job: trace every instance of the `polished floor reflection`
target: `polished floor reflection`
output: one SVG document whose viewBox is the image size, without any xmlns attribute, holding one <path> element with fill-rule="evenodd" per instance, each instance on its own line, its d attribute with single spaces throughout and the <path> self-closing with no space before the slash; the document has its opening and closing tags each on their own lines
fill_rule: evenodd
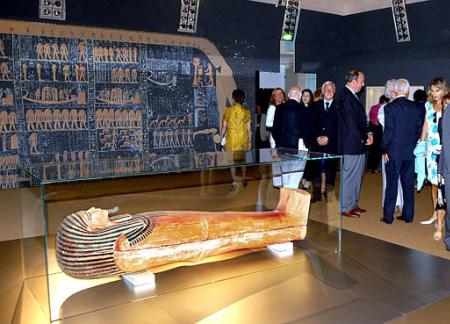
<svg viewBox="0 0 450 324">
<path fill-rule="evenodd" d="M 420 318 L 420 313 L 433 306 L 433 311 L 428 311 L 427 318 L 435 324 L 444 318 L 448 308 L 440 306 L 450 295 L 450 261 L 350 232 L 344 232 L 344 252 L 340 254 L 333 251 L 336 232 L 322 223 L 311 221 L 308 236 L 315 239 L 296 243 L 294 256 L 279 259 L 266 250 L 219 262 L 175 269 L 156 274 L 156 289 L 136 291 L 122 281 L 116 281 L 87 289 L 73 295 L 64 302 L 60 315 L 63 323 L 190 323 L 194 322 L 215 323 L 378 323 L 396 320 L 399 324 L 412 317 Z M 16 323 L 45 323 L 47 310 L 41 304 L 45 299 L 45 277 L 38 276 L 23 283 L 14 317 Z"/>
<path fill-rule="evenodd" d="M 49 264 L 45 264 L 44 240 L 40 237 L 0 243 L 0 323 L 48 323 L 50 318 L 47 285 L 54 287 L 50 299 L 54 302 L 57 290 L 62 293 L 57 307 L 53 309 L 52 318 L 63 323 L 188 323 L 196 322 L 233 323 L 378 323 L 390 321 L 397 323 L 423 318 L 422 311 L 433 324 L 444 320 L 450 294 L 450 261 L 411 249 L 348 231 L 343 232 L 343 253 L 337 253 L 338 241 L 336 226 L 339 222 L 337 198 L 331 203 L 314 204 L 311 210 L 307 240 L 295 243 L 295 254 L 279 259 L 266 249 L 220 262 L 181 267 L 156 274 L 156 288 L 135 290 L 118 277 L 108 282 L 83 281 L 81 286 L 75 280 L 67 281 L 57 265 L 54 252 L 54 234 L 49 235 Z M 155 210 L 163 210 L 167 208 L 195 210 L 258 210 L 275 207 L 277 200 L 277 193 L 270 178 L 259 182 L 251 181 L 246 188 L 239 186 L 239 194 L 228 192 L 229 184 L 221 182 L 218 186 L 199 187 L 188 182 L 184 188 L 170 189 L 173 184 L 164 184 L 169 188 L 150 192 L 132 192 L 124 194 L 92 196 L 86 191 L 68 186 L 53 196 L 49 206 L 48 229 L 52 234 L 61 218 L 74 210 L 94 206 L 106 208 L 119 204 L 123 211 L 134 213 L 144 211 L 150 206 Z M 211 175 L 202 175 L 209 184 Z M 45 276 L 46 270 L 51 274 L 50 279 Z"/>
</svg>

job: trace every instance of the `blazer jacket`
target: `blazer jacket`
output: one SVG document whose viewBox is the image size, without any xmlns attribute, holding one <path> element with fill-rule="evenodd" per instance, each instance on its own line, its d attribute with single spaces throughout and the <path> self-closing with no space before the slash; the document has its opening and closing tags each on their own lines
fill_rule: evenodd
<svg viewBox="0 0 450 324">
<path fill-rule="evenodd" d="M 290 99 L 276 108 L 272 131 L 272 135 L 275 141 L 277 147 L 282 147 L 298 149 L 298 142 L 301 137 L 307 147 L 309 140 L 309 114 L 306 107 L 299 104 L 296 100 Z"/>
<path fill-rule="evenodd" d="M 425 116 L 425 110 L 423 106 L 404 97 L 399 97 L 384 107 L 385 123 L 381 146 L 383 153 L 387 153 L 390 159 L 406 160 L 410 160 L 414 159 L 414 152 L 417 142 L 421 135 Z"/>
<path fill-rule="evenodd" d="M 336 102 L 337 101 L 333 100 L 327 111 L 325 109 L 324 99 L 318 101 L 312 106 L 311 123 L 310 131 L 311 137 L 311 151 L 336 154 L 338 150 L 338 120 Z M 323 146 L 318 145 L 317 138 L 321 136 L 328 136 L 328 144 Z"/>
<path fill-rule="evenodd" d="M 442 133 L 441 140 L 442 148 L 438 166 L 439 173 L 441 173 L 445 178 L 446 183 L 450 180 L 450 176 L 449 178 L 450 172 L 450 105 L 448 105 L 445 110 L 443 115 L 441 119 L 442 121 Z"/>
<path fill-rule="evenodd" d="M 366 145 L 368 129 L 366 113 L 365 112 L 364 107 L 356 96 L 345 86 L 338 94 L 335 99 L 337 108 L 338 122 L 338 150 L 340 154 L 355 155 L 365 154 L 366 150 Z"/>
</svg>

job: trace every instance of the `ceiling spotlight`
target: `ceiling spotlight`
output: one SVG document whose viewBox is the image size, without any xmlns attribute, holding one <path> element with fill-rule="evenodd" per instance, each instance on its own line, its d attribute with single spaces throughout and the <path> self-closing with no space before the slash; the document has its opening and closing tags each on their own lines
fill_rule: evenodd
<svg viewBox="0 0 450 324">
<path fill-rule="evenodd" d="M 284 16 L 281 40 L 288 41 L 294 41 L 296 36 L 300 10 L 300 0 L 287 0 L 286 3 L 286 7 Z"/>
<path fill-rule="evenodd" d="M 405 0 L 392 0 L 392 8 L 394 23 L 395 30 L 396 32 L 397 42 L 403 42 L 410 41 L 410 35 L 408 22 L 406 12 L 406 7 Z"/>
<path fill-rule="evenodd" d="M 195 33 L 197 28 L 197 20 L 198 16 L 199 4 L 200 0 L 181 0 L 180 16 L 179 25 L 178 31 L 183 32 Z"/>
<path fill-rule="evenodd" d="M 66 15 L 66 11 L 65 0 L 40 0 L 39 11 L 39 17 L 43 19 L 65 20 Z"/>
</svg>

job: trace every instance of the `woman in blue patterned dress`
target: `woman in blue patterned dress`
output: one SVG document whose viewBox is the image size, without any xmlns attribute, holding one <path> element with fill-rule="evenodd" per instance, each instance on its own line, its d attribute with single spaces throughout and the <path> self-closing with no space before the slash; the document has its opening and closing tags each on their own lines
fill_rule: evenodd
<svg viewBox="0 0 450 324">
<path fill-rule="evenodd" d="M 427 144 L 426 155 L 427 179 L 432 185 L 432 201 L 434 208 L 433 207 L 434 212 L 430 219 L 420 222 L 423 224 L 430 224 L 437 220 L 437 215 L 435 210 L 437 197 L 437 186 L 438 182 L 437 173 L 437 164 L 441 149 L 441 144 L 438 129 L 438 124 L 443 112 L 443 98 L 448 92 L 448 85 L 444 78 L 440 77 L 432 80 L 429 87 L 429 101 L 425 104 L 426 112 L 426 116 L 422 138 L 424 138 Z"/>
</svg>

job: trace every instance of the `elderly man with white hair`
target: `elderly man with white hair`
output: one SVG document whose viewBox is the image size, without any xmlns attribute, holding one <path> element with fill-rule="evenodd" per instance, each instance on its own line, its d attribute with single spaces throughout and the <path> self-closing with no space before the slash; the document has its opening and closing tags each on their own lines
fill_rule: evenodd
<svg viewBox="0 0 450 324">
<path fill-rule="evenodd" d="M 396 79 L 391 79 L 386 81 L 385 88 L 385 95 L 389 100 L 389 102 L 393 101 L 396 98 L 397 94 L 395 89 L 397 81 Z M 386 161 L 382 160 L 382 206 L 384 207 L 385 194 L 386 184 L 386 173 L 385 162 Z M 399 180 L 396 205 L 401 211 L 403 208 L 403 193 L 400 178 Z M 383 104 L 378 112 L 378 119 L 384 131 L 385 124 L 384 109 L 387 104 Z"/>
<path fill-rule="evenodd" d="M 386 177 L 386 184 L 382 222 L 389 224 L 393 222 L 396 202 L 397 198 L 398 180 L 400 180 L 403 190 L 403 196 L 404 204 L 401 216 L 396 218 L 410 224 L 414 218 L 414 156 L 413 152 L 417 142 L 421 135 L 425 116 L 425 111 L 421 105 L 407 99 L 410 87 L 409 82 L 405 79 L 399 79 L 395 82 L 394 91 L 397 97 L 391 102 L 385 106 L 384 111 L 385 117 L 383 139 L 381 146 L 385 163 Z"/>
<path fill-rule="evenodd" d="M 338 153 L 338 143 L 337 139 L 338 131 L 338 121 L 336 105 L 334 98 L 336 91 L 336 85 L 331 81 L 325 81 L 322 86 L 322 91 L 324 98 L 315 102 L 312 110 L 311 123 L 311 151 L 334 155 Z M 313 161 L 313 193 L 312 202 L 321 201 L 323 196 L 327 201 L 333 197 L 331 193 L 335 184 L 335 178 L 338 160 L 334 159 L 325 159 L 321 160 Z"/>
<path fill-rule="evenodd" d="M 307 109 L 300 104 L 302 94 L 301 89 L 297 86 L 292 86 L 288 93 L 289 100 L 279 106 L 276 110 L 272 132 L 277 147 L 280 147 L 298 149 L 306 148 L 306 144 L 308 139 L 309 117 Z"/>
<path fill-rule="evenodd" d="M 302 94 L 301 89 L 297 86 L 292 86 L 288 93 L 289 100 L 282 104 L 276 109 L 272 131 L 273 138 L 277 147 L 289 148 L 299 150 L 307 151 L 307 146 L 309 142 L 309 114 L 307 108 L 301 105 L 300 104 Z M 297 189 L 303 173 L 294 172 L 288 185 L 291 188 Z M 296 165 L 297 171 L 302 171 L 302 165 Z M 284 179 L 282 184 L 286 187 L 285 183 Z"/>
</svg>

